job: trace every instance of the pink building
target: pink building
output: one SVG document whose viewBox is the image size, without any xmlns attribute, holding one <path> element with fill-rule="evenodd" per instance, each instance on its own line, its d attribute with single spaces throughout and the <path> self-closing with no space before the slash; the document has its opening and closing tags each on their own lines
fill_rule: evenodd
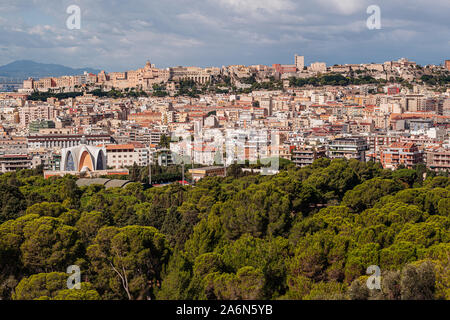
<svg viewBox="0 0 450 320">
<path fill-rule="evenodd" d="M 277 72 L 281 74 L 288 73 L 293 73 L 297 72 L 297 68 L 296 65 L 289 65 L 273 64 L 272 66 L 276 71 Z"/>
</svg>

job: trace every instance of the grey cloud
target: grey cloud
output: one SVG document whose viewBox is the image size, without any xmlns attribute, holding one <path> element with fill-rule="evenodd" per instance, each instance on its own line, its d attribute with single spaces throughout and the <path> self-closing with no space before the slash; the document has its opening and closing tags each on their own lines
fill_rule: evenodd
<svg viewBox="0 0 450 320">
<path fill-rule="evenodd" d="M 450 25 L 448 18 L 450 11 L 450 0 L 304 0 L 300 1 L 290 0 L 133 0 L 129 1 L 115 0 L 64 0 L 55 2 L 50 0 L 2 0 L 0 7 L 0 41 L 2 49 L 0 64 L 23 58 L 62 63 L 73 66 L 87 66 L 112 70 L 121 70 L 140 66 L 148 59 L 162 67 L 177 65 L 212 65 L 265 63 L 291 63 L 294 53 L 305 54 L 307 62 L 325 61 L 329 64 L 357 62 L 383 61 L 406 56 L 421 63 L 441 63 L 450 52 Z M 65 23 L 67 16 L 65 9 L 72 4 L 80 5 L 82 12 L 82 30 L 66 30 Z M 366 7 L 371 4 L 378 4 L 382 11 L 382 29 L 370 31 L 366 27 Z M 43 22 L 42 14 L 49 18 Z"/>
</svg>

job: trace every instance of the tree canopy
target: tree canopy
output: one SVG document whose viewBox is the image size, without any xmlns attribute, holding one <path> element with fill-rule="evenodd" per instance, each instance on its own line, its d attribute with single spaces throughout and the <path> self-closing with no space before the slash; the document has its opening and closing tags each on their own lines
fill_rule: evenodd
<svg viewBox="0 0 450 320">
<path fill-rule="evenodd" d="M 26 170 L 0 175 L 0 299 L 88 300 L 109 299 L 339 299 L 450 299 L 450 177 L 419 168 L 389 171 L 372 162 L 321 159 L 302 169 L 286 164 L 277 175 L 236 174 L 225 177 L 208 177 L 199 181 L 194 187 L 175 184 L 156 188 L 136 182 L 121 188 L 106 189 L 99 185 L 78 187 L 73 176 L 45 179 L 36 172 Z M 379 266 L 382 272 L 382 290 L 368 290 L 366 269 L 372 265 Z M 81 290 L 67 288 L 67 268 L 70 264 L 81 267 Z"/>
</svg>

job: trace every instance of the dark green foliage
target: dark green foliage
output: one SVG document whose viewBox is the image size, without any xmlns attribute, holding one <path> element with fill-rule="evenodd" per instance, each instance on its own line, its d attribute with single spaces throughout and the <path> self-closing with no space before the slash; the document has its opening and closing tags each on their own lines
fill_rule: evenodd
<svg viewBox="0 0 450 320">
<path fill-rule="evenodd" d="M 88 92 L 88 93 L 98 97 L 122 98 L 127 97 L 132 98 L 143 97 L 147 97 L 148 95 L 147 93 L 141 90 L 129 90 L 125 89 L 124 91 L 117 90 L 113 88 L 112 90 L 108 91 L 103 91 L 100 89 L 96 89 L 92 91 Z M 57 99 L 61 100 L 69 98 L 75 98 L 83 95 L 83 92 L 72 92 L 60 93 L 46 92 L 42 92 L 34 91 L 28 98 L 29 100 L 36 101 L 47 101 L 47 99 L 53 97 Z M 164 96 L 168 94 L 158 95 L 159 96 Z M 167 93 L 164 91 L 157 91 L 163 93 L 161 92 Z"/>
<path fill-rule="evenodd" d="M 92 245 L 87 248 L 87 255 L 91 262 L 94 279 L 94 286 L 105 295 L 109 297 L 125 298 L 130 299 L 146 299 L 154 296 L 155 287 L 160 284 L 162 271 L 170 256 L 170 249 L 167 245 L 164 235 L 152 227 L 128 226 L 123 228 L 107 227 L 100 229 Z"/>
<path fill-rule="evenodd" d="M 332 74 L 328 73 L 316 77 L 304 78 L 290 78 L 290 86 L 301 87 L 309 85 L 316 86 L 332 85 L 333 86 L 345 86 L 353 84 L 355 85 L 368 84 L 372 84 L 385 83 L 385 80 L 378 80 L 368 75 L 356 77 L 345 77 L 339 74 Z"/>
<path fill-rule="evenodd" d="M 366 209 L 372 207 L 375 203 L 378 200 L 383 196 L 392 194 L 400 190 L 401 188 L 399 184 L 392 180 L 383 179 L 379 178 L 375 178 L 364 182 L 346 193 L 343 199 L 343 204 L 349 207 L 356 212 L 361 212 Z"/>
<path fill-rule="evenodd" d="M 9 185 L 5 183 L 0 183 L 0 224 L 8 220 L 17 218 L 26 208 L 25 198 L 17 186 Z"/>
<path fill-rule="evenodd" d="M 229 177 L 208 177 L 198 182 L 194 187 L 177 184 L 151 188 L 145 184 L 148 168 L 132 167 L 130 177 L 135 181 L 124 188 L 106 189 L 102 186 L 77 187 L 75 177 L 45 179 L 30 169 L 0 176 L 0 299 L 7 299 L 251 299 L 450 299 L 450 179 L 430 172 L 422 167 L 389 171 L 372 162 L 320 159 L 310 166 L 299 169 L 286 162 L 277 176 L 243 175 L 239 166 L 231 167 Z M 81 266 L 83 281 L 81 290 L 75 292 L 64 287 L 67 279 L 66 268 L 75 264 Z M 366 270 L 371 265 L 378 265 L 382 271 L 381 290 L 368 290 Z M 156 177 L 165 175 L 162 167 L 152 166 Z M 179 167 L 173 166 L 170 174 L 180 174 Z M 198 90 L 184 82 L 184 90 Z"/>
</svg>

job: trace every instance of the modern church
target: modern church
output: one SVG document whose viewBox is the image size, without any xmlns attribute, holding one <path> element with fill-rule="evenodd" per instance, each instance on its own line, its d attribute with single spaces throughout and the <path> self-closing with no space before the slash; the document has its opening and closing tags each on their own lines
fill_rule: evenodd
<svg viewBox="0 0 450 320">
<path fill-rule="evenodd" d="M 68 172 L 88 172 L 99 171 L 107 169 L 106 148 L 97 147 L 85 145 L 80 145 L 75 147 L 67 148 L 61 150 L 61 170 Z"/>
<path fill-rule="evenodd" d="M 61 149 L 61 156 L 60 171 L 44 171 L 45 179 L 54 176 L 63 176 L 67 174 L 77 176 L 96 177 L 108 175 L 125 175 L 129 173 L 129 169 L 107 169 L 107 159 L 106 148 L 103 146 L 93 146 L 83 143 L 77 146 Z"/>
</svg>

